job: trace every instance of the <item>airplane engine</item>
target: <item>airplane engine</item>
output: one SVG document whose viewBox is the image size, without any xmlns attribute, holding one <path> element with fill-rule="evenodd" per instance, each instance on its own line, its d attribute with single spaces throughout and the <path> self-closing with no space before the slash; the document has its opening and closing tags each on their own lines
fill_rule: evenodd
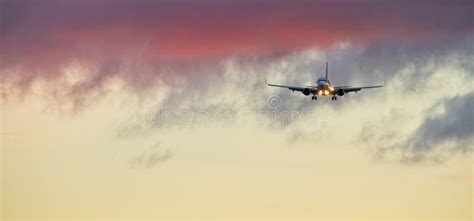
<svg viewBox="0 0 474 221">
<path fill-rule="evenodd" d="M 305 88 L 302 92 L 303 94 L 307 96 L 310 95 L 310 90 L 307 88 Z"/>
<path fill-rule="evenodd" d="M 338 89 L 337 91 L 337 95 L 342 96 L 346 93 L 345 92 L 343 89 Z"/>
</svg>

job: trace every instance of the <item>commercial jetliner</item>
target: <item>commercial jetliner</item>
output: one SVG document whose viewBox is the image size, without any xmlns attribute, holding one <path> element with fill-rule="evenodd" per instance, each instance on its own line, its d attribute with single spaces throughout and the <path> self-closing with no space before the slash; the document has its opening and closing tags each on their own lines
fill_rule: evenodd
<svg viewBox="0 0 474 221">
<path fill-rule="evenodd" d="M 326 70 L 325 77 L 320 77 L 317 81 L 315 86 L 290 86 L 284 85 L 268 84 L 265 78 L 265 83 L 269 86 L 285 88 L 289 89 L 289 90 L 302 92 L 305 96 L 312 94 L 312 100 L 317 100 L 317 96 L 332 96 L 331 100 L 337 100 L 337 96 L 342 96 L 345 94 L 352 92 L 357 92 L 363 89 L 379 88 L 385 85 L 366 86 L 362 87 L 340 86 L 333 86 L 328 78 L 328 63 L 326 63 Z"/>
</svg>

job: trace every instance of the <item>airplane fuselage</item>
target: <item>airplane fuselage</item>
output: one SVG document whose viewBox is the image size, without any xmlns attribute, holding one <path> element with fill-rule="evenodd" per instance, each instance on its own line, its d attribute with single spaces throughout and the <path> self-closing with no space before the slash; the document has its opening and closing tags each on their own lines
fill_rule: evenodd
<svg viewBox="0 0 474 221">
<path fill-rule="evenodd" d="M 334 88 L 328 79 L 322 77 L 318 79 L 316 87 L 315 94 L 317 96 L 330 96 L 334 95 Z"/>
</svg>

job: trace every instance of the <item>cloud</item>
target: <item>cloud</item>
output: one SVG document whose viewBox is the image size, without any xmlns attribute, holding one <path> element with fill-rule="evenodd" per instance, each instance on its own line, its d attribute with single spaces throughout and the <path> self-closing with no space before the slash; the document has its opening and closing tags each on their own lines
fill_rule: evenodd
<svg viewBox="0 0 474 221">
<path fill-rule="evenodd" d="M 417 153 L 422 153 L 427 152 L 441 145 L 447 145 L 451 146 L 450 151 L 457 152 L 468 152 L 472 150 L 474 141 L 474 91 L 465 95 L 460 95 L 450 98 L 444 99 L 439 103 L 434 105 L 430 110 L 433 110 L 439 106 L 442 108 L 442 112 L 425 118 L 420 126 L 411 137 L 407 140 L 407 144 L 410 150 Z"/>
<path fill-rule="evenodd" d="M 163 163 L 173 157 L 175 155 L 169 150 L 163 150 L 160 146 L 160 144 L 154 144 L 140 154 L 132 158 L 129 162 L 130 167 L 135 168 L 143 168 L 148 169 L 156 167 L 158 165 Z"/>
<path fill-rule="evenodd" d="M 399 40 L 418 41 L 441 38 L 458 37 L 470 32 L 472 25 L 471 12 L 472 2 L 463 0 L 443 1 L 396 1 L 398 2 L 367 0 L 354 2 L 342 1 L 259 1 L 223 1 L 218 2 L 206 0 L 196 1 L 135 1 L 125 0 L 92 2 L 94 1 L 63 1 L 5 0 L 1 2 L 0 31 L 1 68 L 12 68 L 19 65 L 28 67 L 29 71 L 40 68 L 48 71 L 41 75 L 54 75 L 55 68 L 76 59 L 86 62 L 106 62 L 133 59 L 138 53 L 147 62 L 206 59 L 216 59 L 238 53 L 257 54 L 299 50 L 311 47 L 329 47 L 334 43 L 345 41 L 366 45 L 378 39 L 394 38 Z"/>
<path fill-rule="evenodd" d="M 199 117 L 204 113 L 230 113 L 238 118 L 249 111 L 267 110 L 266 117 L 272 117 L 272 112 L 297 111 L 300 115 L 315 113 L 325 116 L 316 122 L 330 122 L 327 128 L 304 128 L 289 137 L 289 142 L 297 142 L 320 133 L 337 134 L 340 130 L 331 125 L 341 114 L 355 114 L 348 111 L 363 105 L 383 110 L 397 106 L 374 107 L 382 101 L 396 99 L 402 93 L 423 97 L 424 104 L 410 104 L 409 108 L 418 105 L 427 109 L 437 103 L 432 94 L 449 100 L 452 95 L 449 91 L 445 94 L 437 93 L 455 87 L 435 83 L 442 82 L 451 83 L 448 74 L 436 75 L 440 69 L 451 68 L 457 70 L 456 76 L 473 74 L 471 1 L 403 1 L 395 3 L 369 0 L 355 3 L 344 1 L 302 2 L 277 1 L 267 2 L 227 1 L 217 3 L 213 1 L 100 1 L 65 2 L 52 0 L 47 2 L 27 1 L 2 1 L 0 24 L 0 76 L 1 102 L 15 101 L 30 97 L 41 99 L 49 108 L 56 107 L 61 111 L 79 113 L 105 101 L 121 110 L 129 108 L 131 117 L 119 125 L 115 135 L 122 137 L 140 136 L 160 127 L 150 124 L 150 117 L 162 109 L 173 114 L 189 112 Z M 444 138 L 437 139 L 435 131 L 424 129 L 439 124 L 442 118 L 425 125 L 384 127 L 377 122 L 354 120 L 362 125 L 370 125 L 381 130 L 362 129 L 360 143 L 364 145 L 378 144 L 378 153 L 394 144 L 402 144 L 403 148 L 393 148 L 409 154 L 427 144 L 441 145 Z M 355 86 L 381 83 L 386 76 L 389 86 L 382 93 L 372 92 L 359 96 L 343 97 L 342 102 L 333 102 L 322 99 L 315 103 L 298 93 L 287 90 L 266 87 L 263 83 L 265 76 L 273 83 L 301 85 L 310 85 L 323 73 L 325 61 L 330 61 L 330 78 L 334 84 Z M 410 117 L 425 119 L 423 114 L 401 108 L 400 114 L 394 110 L 393 119 L 402 121 Z M 282 99 L 278 108 L 269 110 L 266 101 L 272 94 Z M 454 135 L 445 138 L 462 142 L 461 131 L 452 131 Z M 134 161 L 146 166 L 148 155 L 141 155 Z M 286 130 L 292 123 L 275 123 Z M 172 118 L 169 124 L 179 124 L 182 119 Z M 354 136 L 355 132 L 349 132 L 344 137 Z M 388 141 L 389 145 L 380 145 L 380 141 Z M 398 101 L 405 104 L 413 98 Z M 432 152 L 438 149 L 433 147 L 425 151 Z M 389 140 L 396 135 L 402 138 Z M 191 121 L 190 126 L 200 126 Z M 439 78 L 434 82 L 426 79 Z M 460 122 L 454 121 L 452 127 Z"/>
<path fill-rule="evenodd" d="M 380 122 L 367 124 L 361 129 L 359 140 L 363 143 L 371 146 L 375 157 L 379 159 L 390 160 L 394 160 L 406 163 L 415 163 L 428 161 L 435 162 L 441 162 L 455 154 L 466 154 L 471 152 L 474 147 L 474 93 L 471 89 L 469 93 L 441 99 L 437 102 L 434 102 L 427 110 L 422 113 L 422 120 L 413 130 L 405 131 L 399 125 L 410 125 L 409 121 L 414 117 L 405 115 L 393 109 L 389 116 Z"/>
<path fill-rule="evenodd" d="M 97 102 L 100 98 L 122 90 L 137 96 L 160 87 L 172 87 L 172 93 L 184 99 L 203 99 L 210 82 L 225 85 L 221 90 L 235 89 L 228 80 L 249 91 L 259 87 L 264 75 L 280 75 L 280 80 L 289 83 L 300 83 L 301 78 L 314 79 L 316 73 L 322 72 L 325 59 L 331 61 L 331 72 L 343 74 L 331 75 L 335 81 L 342 82 L 356 79 L 381 80 L 381 75 L 389 75 L 410 62 L 424 62 L 415 56 L 404 58 L 415 51 L 420 51 L 419 56 L 426 57 L 430 54 L 443 55 L 457 45 L 473 48 L 464 42 L 471 40 L 463 37 L 469 34 L 472 26 L 470 7 L 472 1 L 420 1 L 382 2 L 370 0 L 355 2 L 340 1 L 302 2 L 277 1 L 267 2 L 229 1 L 220 2 L 210 1 L 99 1 L 64 2 L 52 0 L 39 2 L 30 0 L 18 1 L 1 1 L 0 22 L 0 65 L 1 97 L 2 101 L 35 93 L 49 98 L 66 110 L 79 111 Z M 285 107 L 310 108 L 305 102 L 284 102 Z M 80 69 L 77 79 L 71 81 L 69 76 L 72 69 Z M 351 48 L 334 50 L 334 46 L 343 42 Z M 279 93 L 283 100 L 291 95 L 287 93 Z M 232 105 L 239 105 L 238 99 L 233 99 Z M 169 98 L 169 104 L 178 104 Z M 187 88 L 193 87 L 193 94 Z"/>
</svg>

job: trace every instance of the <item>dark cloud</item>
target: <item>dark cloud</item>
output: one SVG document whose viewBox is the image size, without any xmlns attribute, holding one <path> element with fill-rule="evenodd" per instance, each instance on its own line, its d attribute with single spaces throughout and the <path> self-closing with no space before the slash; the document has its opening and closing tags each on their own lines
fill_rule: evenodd
<svg viewBox="0 0 474 221">
<path fill-rule="evenodd" d="M 324 71 L 324 62 L 330 61 L 330 77 L 333 84 L 354 86 L 382 83 L 385 77 L 389 85 L 403 76 L 400 90 L 409 93 L 423 93 L 428 79 L 441 68 L 452 67 L 471 75 L 474 71 L 472 1 L 377 1 L 373 0 L 355 1 L 179 1 L 66 1 L 0 0 L 0 103 L 13 97 L 21 98 L 31 94 L 35 82 L 46 82 L 41 98 L 72 112 L 80 112 L 104 97 L 125 93 L 143 102 L 151 100 L 150 95 L 163 90 L 169 90 L 162 100 L 147 108 L 152 114 L 160 110 L 199 113 L 237 112 L 241 110 L 262 111 L 271 117 L 273 112 L 296 111 L 302 114 L 319 108 L 337 112 L 385 95 L 371 91 L 362 96 L 346 96 L 336 102 L 325 99 L 314 102 L 298 93 L 283 89 L 267 88 L 264 84 L 265 76 L 274 83 L 295 85 L 312 84 Z M 440 125 L 441 117 L 428 120 L 416 133 L 419 138 L 413 136 L 401 146 L 414 152 L 432 144 L 436 146 L 447 140 L 459 142 L 467 137 L 452 138 L 460 134 L 457 130 L 439 131 L 450 135 L 441 139 L 431 127 Z M 118 127 L 117 136 L 126 137 L 144 134 L 156 125 L 149 125 L 149 114 L 145 113 Z M 362 137 L 369 140 L 384 140 L 398 133 L 383 127 L 384 134 L 366 129 Z M 71 83 L 63 79 L 71 65 L 79 67 L 84 77 L 79 81 Z M 278 96 L 281 101 L 276 109 L 268 109 L 267 99 L 272 95 Z M 122 83 L 115 91 L 108 86 L 117 80 Z M 146 165 L 147 157 L 138 157 L 136 161 Z M 296 133 L 290 140 L 298 140 L 303 135 Z M 282 128 L 292 123 L 277 121 Z M 453 121 L 451 127 L 456 127 L 462 121 Z M 426 152 L 434 150 L 427 147 Z"/>
<path fill-rule="evenodd" d="M 425 83 L 427 78 L 432 75 L 435 70 L 452 65 L 456 65 L 467 71 L 474 70 L 473 63 L 471 60 L 474 55 L 474 47 L 472 43 L 473 39 L 472 35 L 467 35 L 457 38 L 453 38 L 434 41 L 418 42 L 406 42 L 395 40 L 376 41 L 361 52 L 355 60 L 356 75 L 351 74 L 353 78 L 369 79 L 380 79 L 381 75 L 386 76 L 390 79 L 397 76 L 393 74 L 405 69 L 407 79 L 404 90 L 416 90 Z"/>
<path fill-rule="evenodd" d="M 106 1 L 67 1 L 47 0 L 43 1 L 27 0 L 3 0 L 1 4 L 0 27 L 2 57 L 2 67 L 27 66 L 32 69 L 54 67 L 73 59 L 89 61 L 105 61 L 128 58 L 146 41 L 148 47 L 143 53 L 143 58 L 149 61 L 161 61 L 214 58 L 242 52 L 254 53 L 287 50 L 291 51 L 313 46 L 326 47 L 332 43 L 342 41 L 348 41 L 365 44 L 377 39 L 393 38 L 418 41 L 464 35 L 470 31 L 473 24 L 472 17 L 472 2 L 460 0 L 446 1 L 437 0 L 401 1 L 396 2 L 368 0 L 354 2 L 350 1 L 216 1 L 205 0 L 197 1 L 134 1 L 128 0 Z"/>
<path fill-rule="evenodd" d="M 413 135 L 408 139 L 407 143 L 410 149 L 414 152 L 418 152 L 423 153 L 444 144 L 452 145 L 451 151 L 456 152 L 467 152 L 472 150 L 474 141 L 474 91 L 465 95 L 459 95 L 452 98 L 443 99 L 439 104 L 435 104 L 435 106 L 441 105 L 443 110 L 442 113 L 427 117 Z M 431 110 L 435 109 L 434 106 Z"/>
<path fill-rule="evenodd" d="M 445 40 L 422 42 L 415 43 L 391 40 L 375 42 L 363 48 L 357 46 L 337 47 L 326 50 L 320 50 L 316 58 L 307 58 L 316 55 L 309 53 L 302 53 L 279 58 L 268 64 L 260 64 L 267 68 L 258 72 L 267 75 L 271 82 L 292 85 L 303 85 L 307 80 L 311 80 L 310 84 L 323 74 L 325 61 L 329 61 L 329 72 L 332 83 L 336 85 L 344 85 L 359 86 L 377 84 L 383 84 L 384 80 L 391 84 L 394 79 L 398 80 L 402 75 L 401 90 L 411 93 L 422 93 L 426 87 L 427 79 L 431 78 L 436 72 L 442 69 L 455 67 L 469 75 L 474 69 L 472 60 L 474 56 L 473 40 L 472 36 L 464 36 L 464 37 Z M 325 104 L 325 100 L 314 102 L 308 102 L 309 97 L 303 97 L 299 92 L 292 93 L 288 90 L 278 89 L 267 89 L 282 98 L 280 108 L 284 110 L 309 110 Z M 331 107 L 356 103 L 373 98 L 378 93 L 369 93 L 363 96 L 350 96 L 342 97 L 343 102 L 334 103 L 330 101 Z M 276 82 L 272 78 L 277 74 L 284 79 Z M 258 91 L 262 86 L 256 84 L 254 90 Z M 243 63 L 244 66 L 254 66 L 257 64 Z M 261 95 L 268 96 L 267 92 Z M 271 72 L 275 70 L 279 73 Z"/>
<path fill-rule="evenodd" d="M 462 37 L 469 33 L 472 26 L 471 1 L 416 1 L 334 1 L 193 1 L 67 1 L 2 0 L 0 4 L 0 74 L 2 101 L 12 96 L 22 97 L 29 93 L 33 84 L 39 80 L 50 82 L 52 86 L 50 96 L 52 100 L 75 111 L 80 110 L 92 104 L 100 97 L 112 93 L 106 88 L 112 79 L 118 78 L 126 82 L 121 90 L 130 92 L 138 96 L 152 88 L 160 81 L 173 88 L 174 97 L 197 100 L 208 95 L 208 89 L 218 84 L 224 85 L 228 79 L 224 75 L 228 67 L 220 62 L 231 57 L 240 79 L 234 82 L 239 84 L 239 88 L 251 91 L 260 88 L 265 75 L 271 75 L 271 66 L 275 66 L 286 75 L 282 83 L 301 84 L 301 79 L 315 79 L 324 69 L 324 60 L 331 61 L 331 76 L 336 83 L 347 84 L 353 79 L 369 79 L 365 83 L 384 80 L 381 76 L 393 73 L 411 62 L 419 62 L 422 66 L 427 54 L 445 56 L 445 52 L 452 50 L 455 41 L 461 40 L 460 47 L 471 47 Z M 71 63 L 79 65 L 88 77 L 70 86 L 59 80 Z M 289 107 L 308 110 L 315 106 L 304 99 L 293 99 L 292 94 L 281 91 L 277 93 L 282 99 L 282 108 Z M 293 55 L 304 49 L 316 47 L 329 51 L 321 61 Z M 340 41 L 353 43 L 362 50 L 332 50 L 329 46 Z M 181 105 L 180 99 L 170 98 L 167 102 L 171 106 Z M 258 91 L 258 97 L 265 100 L 268 94 Z M 406 56 L 415 52 L 422 58 Z M 255 97 L 255 92 L 240 96 Z M 386 38 L 392 39 L 394 43 L 387 43 Z M 277 67 L 282 61 L 289 64 Z"/>
<path fill-rule="evenodd" d="M 149 99 L 149 95 L 161 90 L 152 86 L 160 79 L 170 92 L 160 101 L 147 108 L 142 116 L 138 116 L 118 127 L 117 136 L 122 137 L 142 135 L 153 129 L 174 127 L 183 128 L 210 127 L 224 127 L 218 123 L 224 123 L 230 127 L 242 126 L 242 112 L 248 111 L 251 120 L 260 119 L 264 128 L 273 128 L 300 127 L 298 120 L 288 120 L 288 113 L 295 112 L 297 117 L 314 116 L 314 110 L 327 108 L 328 111 L 337 112 L 383 97 L 392 96 L 384 90 L 363 91 L 364 95 L 350 95 L 342 97 L 337 103 L 326 98 L 314 102 L 300 93 L 278 88 L 270 88 L 264 85 L 265 76 L 274 83 L 297 85 L 310 84 L 324 72 L 324 64 L 326 60 L 333 61 L 330 65 L 330 78 L 334 84 L 359 86 L 366 84 L 379 84 L 383 82 L 384 77 L 388 77 L 388 85 L 393 84 L 392 80 L 401 80 L 399 91 L 407 91 L 416 82 L 416 90 L 420 93 L 425 93 L 427 81 L 440 69 L 449 67 L 464 71 L 468 74 L 472 73 L 472 53 L 467 38 L 421 43 L 416 44 L 412 43 L 389 41 L 385 43 L 379 42 L 366 48 L 351 46 L 326 50 L 313 49 L 285 55 L 265 56 L 235 56 L 224 59 L 217 63 L 204 63 L 180 62 L 163 66 L 140 66 L 123 69 L 117 64 L 101 69 L 113 74 L 109 74 L 105 76 L 128 77 L 128 71 L 140 73 L 141 68 L 149 72 L 157 71 L 149 80 L 138 84 L 144 86 L 134 89 L 133 84 L 124 89 L 134 94 L 140 99 Z M 273 109 L 268 107 L 268 98 L 276 95 L 279 99 L 278 106 Z M 308 119 L 320 124 L 324 118 L 324 114 Z M 221 113 L 230 113 L 222 121 L 215 118 Z M 189 73 L 177 78 L 170 77 L 175 72 Z M 141 94 L 137 91 L 150 87 L 148 93 Z M 416 69 L 412 58 L 416 58 L 419 62 Z M 85 89 L 78 98 L 89 93 Z M 161 111 L 166 112 L 163 124 Z M 63 89 L 67 91 L 77 87 L 71 87 Z M 417 77 L 422 72 L 423 78 Z M 97 90 L 104 90 L 101 85 Z M 86 100 L 87 105 L 93 101 Z M 77 93 L 70 90 L 71 94 Z M 96 82 L 108 82 L 104 80 Z M 127 82 L 135 81 L 131 79 Z"/>
<path fill-rule="evenodd" d="M 449 98 L 443 98 L 432 106 L 424 113 L 426 117 L 422 121 L 420 125 L 412 132 L 408 134 L 401 133 L 396 125 L 401 121 L 407 123 L 410 119 L 394 110 L 391 112 L 390 116 L 381 122 L 377 123 L 366 124 L 361 131 L 359 139 L 362 143 L 372 146 L 375 156 L 380 159 L 392 158 L 405 163 L 413 163 L 429 161 L 436 162 L 441 162 L 447 157 L 453 154 L 463 154 L 470 153 L 474 147 L 474 91 L 469 93 Z"/>
</svg>

